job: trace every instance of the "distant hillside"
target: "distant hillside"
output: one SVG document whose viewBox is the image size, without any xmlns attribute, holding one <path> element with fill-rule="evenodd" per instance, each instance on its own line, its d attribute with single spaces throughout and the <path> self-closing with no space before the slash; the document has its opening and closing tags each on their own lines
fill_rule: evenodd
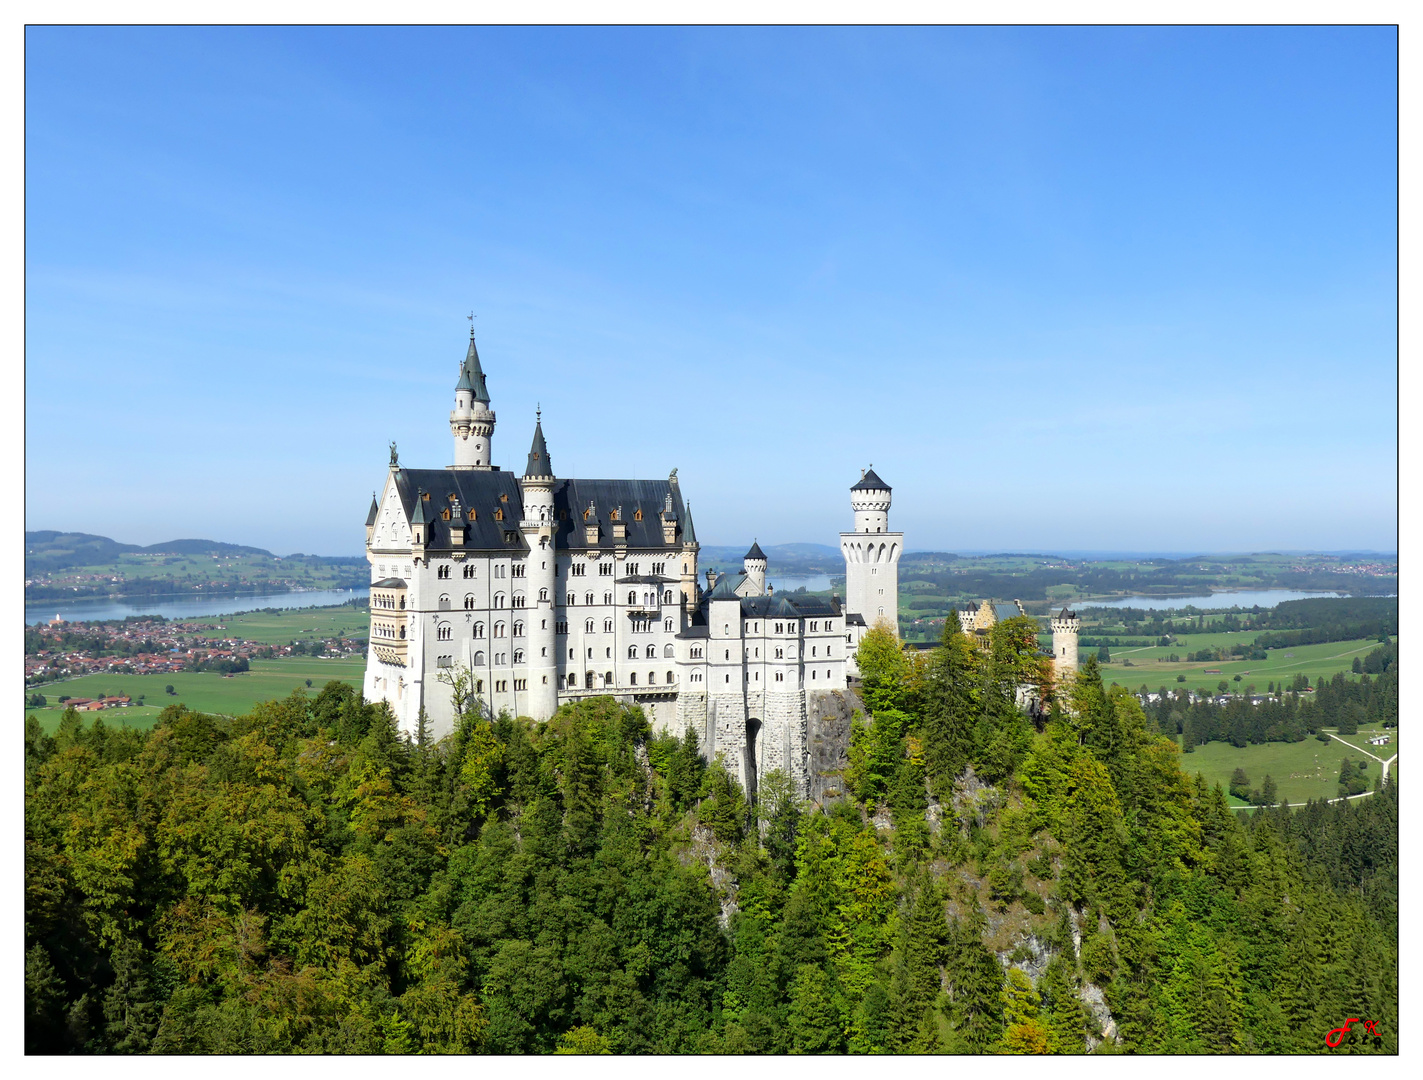
<svg viewBox="0 0 1423 1080">
<path fill-rule="evenodd" d="M 181 595 L 197 592 L 208 594 L 254 594 L 294 589 L 355 588 L 369 580 L 364 557 L 325 557 L 298 553 L 281 558 L 261 548 L 203 539 L 178 539 L 145 546 L 121 543 L 107 537 L 90 534 L 39 530 L 26 533 L 25 592 L 27 602 L 55 599 Z"/>
<path fill-rule="evenodd" d="M 844 572 L 844 562 L 839 548 L 821 544 L 805 543 L 790 543 L 778 545 L 760 545 L 768 560 L 768 569 L 772 574 L 793 576 Z M 751 546 L 751 541 L 737 545 L 702 545 L 699 554 L 699 565 L 725 571 L 740 566 L 744 556 Z"/>
<path fill-rule="evenodd" d="M 257 548 L 202 539 L 178 539 L 147 546 L 119 543 L 107 537 L 82 533 L 68 533 L 50 530 L 25 532 L 26 557 L 25 568 L 27 576 L 75 567 L 105 565 L 124 553 L 195 555 L 258 555 L 274 558 L 271 552 Z"/>
</svg>

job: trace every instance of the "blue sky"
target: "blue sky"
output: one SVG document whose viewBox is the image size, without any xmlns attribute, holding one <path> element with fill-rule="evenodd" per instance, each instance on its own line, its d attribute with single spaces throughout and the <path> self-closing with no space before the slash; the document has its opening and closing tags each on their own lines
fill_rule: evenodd
<svg viewBox="0 0 1423 1080">
<path fill-rule="evenodd" d="M 407 465 L 442 466 L 453 460 L 447 418 L 472 308 L 497 419 L 495 463 L 521 469 L 539 403 L 555 469 L 565 476 L 663 476 L 676 466 L 704 543 L 832 542 L 850 520 L 847 489 L 869 463 L 896 489 L 891 520 L 911 549 L 1192 551 L 1394 549 L 1396 525 L 1396 36 L 1392 28 L 917 29 L 28 29 L 26 39 L 26 527 L 94 532 L 141 544 L 194 535 L 288 551 L 359 554 L 366 508 L 394 438 Z"/>
</svg>

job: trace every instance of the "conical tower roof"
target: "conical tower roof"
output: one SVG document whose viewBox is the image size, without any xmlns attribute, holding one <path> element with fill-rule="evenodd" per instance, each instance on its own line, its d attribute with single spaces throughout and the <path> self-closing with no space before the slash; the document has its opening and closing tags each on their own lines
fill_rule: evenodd
<svg viewBox="0 0 1423 1080">
<path fill-rule="evenodd" d="M 684 544 L 693 544 L 697 542 L 696 539 L 690 504 L 688 501 L 685 505 L 686 512 L 685 515 L 685 521 L 682 540 Z"/>
<path fill-rule="evenodd" d="M 751 548 L 744 557 L 744 560 L 757 560 L 766 561 L 766 556 L 760 547 L 758 542 L 753 540 L 753 544 Z"/>
<path fill-rule="evenodd" d="M 455 390 L 471 390 L 474 400 L 487 405 L 490 400 L 478 354 L 474 337 L 472 331 L 465 359 L 461 367 L 460 377 Z"/>
<path fill-rule="evenodd" d="M 371 504 L 366 523 L 367 526 L 373 526 L 377 521 L 379 510 L 375 494 L 373 491 Z"/>
<path fill-rule="evenodd" d="M 891 490 L 890 486 L 886 483 L 870 467 L 860 481 L 851 487 L 850 491 L 861 490 Z"/>
<path fill-rule="evenodd" d="M 541 418 L 536 423 L 536 427 L 524 475 L 525 477 L 546 476 L 554 476 L 544 435 L 541 426 Z"/>
</svg>

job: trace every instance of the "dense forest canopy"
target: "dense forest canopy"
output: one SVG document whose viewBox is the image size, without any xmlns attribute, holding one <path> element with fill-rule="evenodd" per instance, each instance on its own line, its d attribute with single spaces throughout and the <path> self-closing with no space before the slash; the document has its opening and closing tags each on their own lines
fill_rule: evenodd
<svg viewBox="0 0 1423 1080">
<path fill-rule="evenodd" d="M 150 733 L 110 729 L 69 712 L 53 738 L 26 722 L 25 1040 L 29 1052 L 956 1053 L 1369 1053 L 1397 1051 L 1397 799 L 1393 784 L 1350 804 L 1232 814 L 1223 792 L 1183 772 L 1179 751 L 1129 692 L 1104 686 L 1092 659 L 1071 685 L 1051 687 L 1030 619 L 1010 619 L 981 650 L 951 626 L 939 648 L 912 656 L 878 630 L 860 648 L 865 713 L 854 721 L 842 795 L 825 806 L 803 804 L 783 774 L 770 774 L 752 803 L 720 762 L 701 758 L 694 735 L 654 734 L 640 710 L 603 697 L 565 706 L 545 724 L 468 709 L 448 740 L 402 739 L 387 712 L 342 684 L 264 704 L 233 720 L 170 707 Z M 1351 1016 L 1373 1021 L 1380 1036 L 1328 1050 L 1323 1036 Z M 1021 685 L 1039 685 L 1049 708 L 1028 712 L 1017 705 Z"/>
</svg>

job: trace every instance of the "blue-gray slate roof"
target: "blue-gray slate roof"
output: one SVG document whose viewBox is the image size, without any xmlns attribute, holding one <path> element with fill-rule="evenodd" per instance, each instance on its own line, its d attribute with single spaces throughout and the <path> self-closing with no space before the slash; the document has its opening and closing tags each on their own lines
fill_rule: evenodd
<svg viewBox="0 0 1423 1080">
<path fill-rule="evenodd" d="M 525 477 L 540 476 L 552 476 L 553 472 L 544 435 L 541 428 L 541 421 L 536 421 L 536 427 L 524 475 Z"/>
<path fill-rule="evenodd" d="M 473 334 L 472 332 L 465 359 L 461 367 L 460 376 L 456 389 L 471 390 L 475 400 L 489 405 L 490 399 L 478 354 Z"/>
<path fill-rule="evenodd" d="M 891 490 L 890 486 L 877 476 L 872 468 L 867 471 L 859 482 L 852 486 L 851 490 Z"/>
</svg>

